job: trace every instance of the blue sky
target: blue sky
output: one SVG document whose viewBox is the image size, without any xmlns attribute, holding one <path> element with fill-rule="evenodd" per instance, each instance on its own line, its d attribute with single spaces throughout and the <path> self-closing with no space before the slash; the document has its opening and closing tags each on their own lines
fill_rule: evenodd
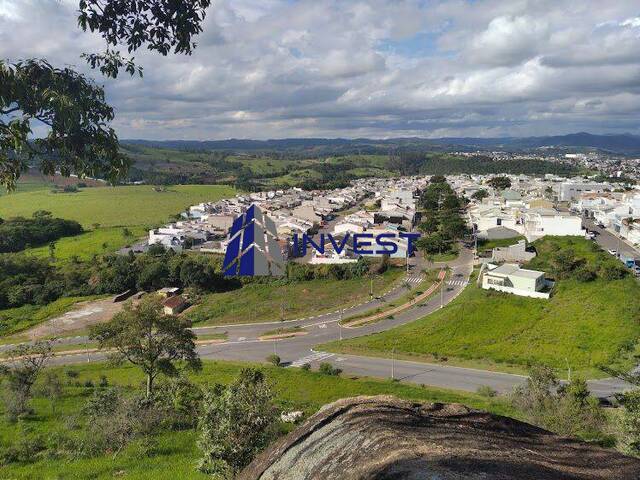
<svg viewBox="0 0 640 480">
<path fill-rule="evenodd" d="M 0 58 L 12 60 L 40 56 L 60 65 L 72 64 L 105 85 L 108 101 L 115 106 L 117 117 L 113 124 L 121 138 L 178 139 L 265 138 L 302 137 L 486 136 L 559 134 L 579 131 L 639 133 L 640 83 L 640 12 L 637 1 L 457 0 L 448 1 L 376 0 L 225 0 L 212 2 L 194 56 L 160 56 L 138 51 L 135 58 L 145 67 L 144 79 L 122 77 L 109 81 L 85 66 L 79 54 L 105 48 L 100 39 L 76 29 L 77 0 L 0 0 Z"/>
</svg>

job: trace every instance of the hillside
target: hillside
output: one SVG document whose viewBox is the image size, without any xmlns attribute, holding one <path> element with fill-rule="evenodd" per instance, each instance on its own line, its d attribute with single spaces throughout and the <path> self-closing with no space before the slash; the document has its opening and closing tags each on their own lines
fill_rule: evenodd
<svg viewBox="0 0 640 480">
<path fill-rule="evenodd" d="M 630 367 L 635 363 L 634 354 L 640 334 L 640 284 L 631 276 L 614 280 L 600 277 L 590 281 L 582 281 L 572 276 L 557 280 L 555 291 L 549 300 L 534 299 L 480 289 L 474 281 L 447 307 L 413 323 L 381 333 L 330 344 L 320 348 L 347 353 L 383 356 L 389 356 L 393 348 L 402 357 L 427 361 L 439 361 L 497 370 L 523 372 L 529 363 L 545 363 L 565 373 L 568 368 L 588 376 L 603 376 L 597 366 L 601 364 Z M 567 237 L 547 237 L 534 243 L 539 255 L 531 262 L 530 267 L 544 270 L 553 275 L 554 253 L 571 249 L 577 260 L 594 269 L 617 264 L 615 260 L 592 243 L 581 238 Z"/>
<path fill-rule="evenodd" d="M 613 134 L 605 135 L 580 132 L 563 135 L 528 137 L 481 137 L 402 138 L 378 139 L 357 138 L 353 139 L 339 138 L 298 138 L 262 140 L 236 139 L 205 141 L 175 140 L 157 141 L 126 139 L 125 143 L 144 146 L 196 151 L 209 150 L 262 151 L 270 150 L 289 151 L 360 153 L 387 153 L 390 147 L 418 148 L 435 150 L 447 146 L 501 147 L 511 149 L 533 148 L 550 146 L 567 147 L 589 147 L 623 153 L 640 153 L 640 136 L 629 134 Z"/>
</svg>

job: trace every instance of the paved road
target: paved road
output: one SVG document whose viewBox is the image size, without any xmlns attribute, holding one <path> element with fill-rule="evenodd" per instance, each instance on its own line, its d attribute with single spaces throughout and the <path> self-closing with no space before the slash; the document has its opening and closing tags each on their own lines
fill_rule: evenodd
<svg viewBox="0 0 640 480">
<path fill-rule="evenodd" d="M 627 243 L 627 242 L 605 229 L 598 226 L 590 219 L 583 219 L 583 226 L 590 231 L 594 231 L 597 233 L 596 238 L 597 243 L 605 250 L 614 250 L 619 252 L 623 256 L 640 258 L 640 251 Z"/>
<path fill-rule="evenodd" d="M 437 310 L 451 301 L 465 288 L 471 272 L 473 259 L 470 251 L 464 249 L 459 259 L 448 263 L 452 270 L 451 275 L 443 289 L 428 300 L 398 314 L 393 318 L 359 328 L 345 328 L 338 324 L 342 314 L 338 311 L 314 317 L 270 324 L 253 324 L 195 328 L 196 333 L 202 334 L 227 332 L 228 341 L 218 344 L 201 345 L 197 348 L 202 358 L 238 361 L 248 361 L 263 362 L 268 355 L 274 353 L 278 354 L 284 363 L 294 367 L 308 363 L 315 366 L 321 362 L 329 362 L 342 369 L 346 374 L 387 378 L 393 376 L 403 382 L 469 391 L 476 391 L 479 386 L 488 386 L 499 392 L 508 392 L 525 381 L 525 376 L 445 365 L 348 355 L 335 354 L 316 350 L 317 345 L 335 340 L 352 338 L 379 332 L 417 320 Z M 257 338 L 267 330 L 272 329 L 276 326 L 302 326 L 308 331 L 307 335 L 287 339 L 262 341 Z M 592 393 L 603 398 L 630 387 L 615 378 L 588 382 Z M 65 364 L 102 360 L 106 357 L 102 353 L 79 354 L 54 357 L 53 364 Z M 401 295 L 405 292 L 400 288 L 386 295 L 384 299 L 374 300 L 347 310 L 345 316 L 367 311 Z M 420 275 L 421 262 L 415 260 L 408 277 L 417 279 Z"/>
</svg>

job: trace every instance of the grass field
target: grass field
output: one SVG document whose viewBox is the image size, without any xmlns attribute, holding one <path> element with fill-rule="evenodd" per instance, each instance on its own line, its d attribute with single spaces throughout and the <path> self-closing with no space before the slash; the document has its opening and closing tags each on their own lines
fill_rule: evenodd
<svg viewBox="0 0 640 480">
<path fill-rule="evenodd" d="M 353 305 L 369 299 L 370 279 L 365 277 L 340 281 L 325 279 L 288 284 L 272 283 L 264 284 L 258 283 L 246 285 L 240 289 L 228 292 L 205 295 L 200 304 L 187 311 L 185 315 L 198 325 L 220 325 L 274 321 L 281 320 L 284 312 L 284 320 L 295 319 L 335 310 L 337 307 Z M 400 268 L 393 268 L 374 279 L 373 290 L 376 295 L 386 292 L 405 272 Z"/>
<path fill-rule="evenodd" d="M 635 363 L 634 352 L 640 336 L 640 285 L 633 277 L 611 281 L 600 279 L 584 283 L 571 279 L 558 281 L 553 296 L 548 300 L 533 299 L 480 289 L 473 283 L 447 307 L 413 323 L 381 333 L 326 345 L 319 348 L 346 353 L 388 356 L 395 344 L 398 354 L 407 358 L 429 361 L 441 361 L 446 357 L 450 363 L 509 371 L 523 371 L 530 362 L 541 362 L 552 366 L 565 373 L 568 366 L 575 372 L 591 377 L 604 376 L 597 367 L 602 364 L 630 367 Z M 549 267 L 550 253 L 560 248 L 573 248 L 576 254 L 591 263 L 615 261 L 602 252 L 595 251 L 590 242 L 580 238 L 548 239 L 534 243 L 540 255 L 529 266 L 543 270 Z"/>
<path fill-rule="evenodd" d="M 7 195 L 0 197 L 0 217 L 29 216 L 35 211 L 44 209 L 52 212 L 54 216 L 78 221 L 85 227 L 89 228 L 96 223 L 103 227 L 126 226 L 154 226 L 168 221 L 170 216 L 179 213 L 189 206 L 204 201 L 215 201 L 235 194 L 235 189 L 227 186 L 213 185 L 181 185 L 168 187 L 167 191 L 157 192 L 149 185 L 142 186 L 127 186 L 92 188 L 83 189 L 77 193 L 53 193 L 47 190 L 41 190 Z"/>
<path fill-rule="evenodd" d="M 76 255 L 80 260 L 86 260 L 91 259 L 93 255 L 108 252 L 115 251 L 125 246 L 133 243 L 139 238 L 147 233 L 146 229 L 142 227 L 127 227 L 129 231 L 130 235 L 124 235 L 122 227 L 102 227 L 96 230 L 92 230 L 74 237 L 65 237 L 60 239 L 55 242 L 55 260 L 66 260 Z M 26 249 L 24 253 L 44 257 L 50 257 L 50 251 L 49 246 L 43 246 L 41 247 Z"/>
<path fill-rule="evenodd" d="M 45 306 L 31 305 L 25 305 L 20 307 L 2 310 L 0 312 L 0 336 L 5 337 L 25 330 L 46 320 L 63 314 L 72 309 L 75 304 L 81 301 L 85 301 L 100 298 L 97 296 L 89 296 L 87 297 L 63 297 Z"/>
<path fill-rule="evenodd" d="M 151 456 L 140 455 L 140 450 L 134 445 L 127 448 L 117 456 L 109 455 L 92 458 L 68 459 L 44 458 L 33 463 L 13 464 L 2 467 L 0 477 L 8 479 L 48 479 L 65 480 L 121 478 L 132 479 L 172 480 L 180 478 L 200 479 L 211 478 L 196 472 L 195 467 L 198 457 L 196 443 L 197 433 L 191 430 L 164 433 L 156 438 L 157 443 Z M 278 405 L 283 411 L 302 410 L 308 415 L 317 411 L 320 406 L 341 398 L 359 395 L 392 394 L 409 400 L 436 402 L 458 402 L 495 413 L 512 416 L 518 415 L 501 398 L 488 399 L 477 395 L 427 387 L 423 388 L 390 381 L 381 381 L 367 378 L 353 379 L 329 376 L 301 370 L 262 366 L 263 371 L 272 383 Z M 81 408 L 94 389 L 65 385 L 63 396 L 56 404 L 56 415 L 52 413 L 50 399 L 38 398 L 33 402 L 36 413 L 34 417 L 9 425 L 4 418 L 0 419 L 0 445 L 5 446 L 17 441 L 27 435 L 44 435 L 52 443 L 59 433 L 75 435 L 74 431 L 68 428 L 69 421 Z M 142 383 L 142 377 L 138 371 L 132 368 L 109 368 L 105 365 L 93 364 L 72 367 L 79 373 L 78 381 L 82 384 L 87 380 L 92 380 L 96 385 L 101 374 L 106 375 L 111 385 L 119 385 L 129 389 Z M 245 365 L 231 363 L 205 361 L 203 371 L 191 378 L 200 383 L 227 383 L 234 379 Z M 66 379 L 61 368 L 61 378 Z"/>
</svg>

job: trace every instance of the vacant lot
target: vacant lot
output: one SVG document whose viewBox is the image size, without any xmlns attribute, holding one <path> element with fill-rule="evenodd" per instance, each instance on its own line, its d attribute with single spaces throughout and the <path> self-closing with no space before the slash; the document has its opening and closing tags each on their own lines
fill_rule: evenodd
<svg viewBox="0 0 640 480">
<path fill-rule="evenodd" d="M 197 433 L 191 430 L 165 432 L 156 437 L 150 453 L 136 442 L 117 455 L 110 454 L 91 458 L 64 459 L 48 458 L 42 454 L 35 463 L 16 463 L 2 467 L 2 478 L 21 479 L 47 478 L 66 479 L 123 478 L 166 480 L 184 478 L 203 479 L 212 478 L 195 471 L 199 453 L 196 445 Z M 330 376 L 294 369 L 263 366 L 263 370 L 273 386 L 279 411 L 303 410 L 307 414 L 315 413 L 321 405 L 345 397 L 360 395 L 392 394 L 405 399 L 439 402 L 457 402 L 501 414 L 514 415 L 513 411 L 501 399 L 487 399 L 478 395 L 425 387 L 411 386 L 399 383 L 364 378 L 356 380 Z M 33 403 L 36 415 L 16 423 L 8 423 L 2 415 L 0 419 L 0 449 L 21 440 L 41 434 L 46 440 L 78 436 L 79 432 L 69 427 L 95 388 L 65 385 L 62 396 L 56 403 L 55 414 L 50 399 L 39 397 Z M 64 382 L 81 385 L 88 381 L 97 384 L 101 375 L 106 375 L 109 385 L 119 385 L 128 392 L 144 380 L 138 370 L 131 368 L 111 368 L 103 364 L 72 366 L 79 376 L 71 381 L 60 368 L 56 370 Z M 247 364 L 205 361 L 202 372 L 190 378 L 199 383 L 230 383 Z M 54 443 L 62 453 L 64 447 L 59 443 Z"/>
<path fill-rule="evenodd" d="M 247 285 L 240 289 L 228 292 L 206 295 L 200 304 L 184 313 L 197 325 L 218 325 L 261 322 L 294 319 L 332 311 L 341 306 L 348 306 L 360 303 L 369 299 L 370 279 L 365 277 L 347 280 L 314 280 L 292 284 L 270 283 L 265 284 L 257 283 Z M 385 293 L 404 273 L 402 268 L 393 268 L 374 279 L 373 288 L 375 295 Z"/>
<path fill-rule="evenodd" d="M 154 226 L 168 221 L 170 216 L 179 213 L 189 206 L 204 201 L 215 201 L 235 194 L 235 190 L 229 186 L 209 185 L 181 185 L 168 187 L 166 191 L 155 191 L 151 185 L 143 186 L 128 186 L 93 188 L 86 188 L 77 193 L 53 193 L 47 190 L 34 191 L 1 196 L 0 201 L 0 217 L 30 216 L 34 211 L 44 209 L 52 212 L 53 216 L 76 220 L 89 229 L 95 224 L 105 227 L 124 226 Z"/>
<path fill-rule="evenodd" d="M 555 293 L 550 300 L 531 299 L 480 289 L 472 283 L 461 295 L 444 309 L 410 324 L 382 333 L 331 344 L 329 348 L 340 352 L 386 356 L 396 347 L 396 352 L 407 357 L 429 361 L 447 361 L 480 367 L 509 370 L 511 366 L 523 370 L 529 363 L 538 362 L 548 364 L 565 372 L 569 366 L 575 371 L 591 376 L 603 376 L 597 367 L 602 364 L 629 367 L 634 364 L 633 352 L 640 336 L 640 284 L 631 276 L 618 280 L 597 279 L 589 282 L 568 279 L 558 281 Z M 559 249 L 572 248 L 577 255 L 591 264 L 616 261 L 593 249 L 592 244 L 582 239 L 547 240 L 535 242 L 540 256 L 531 263 L 534 268 L 548 268 L 550 255 Z"/>
</svg>

